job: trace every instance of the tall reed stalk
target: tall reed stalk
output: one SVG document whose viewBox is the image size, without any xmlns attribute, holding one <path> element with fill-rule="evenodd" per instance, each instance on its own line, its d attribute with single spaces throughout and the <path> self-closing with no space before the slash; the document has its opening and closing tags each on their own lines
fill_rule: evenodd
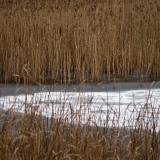
<svg viewBox="0 0 160 160">
<path fill-rule="evenodd" d="M 159 78 L 160 58 L 160 53 L 159 41 L 160 33 L 159 29 L 160 25 L 160 17 L 159 12 L 160 4 L 156 1 L 151 0 L 121 1 L 116 0 L 112 1 L 106 1 L 102 0 L 96 1 L 86 1 L 82 0 L 78 1 L 60 0 L 47 1 L 37 0 L 33 2 L 29 0 L 25 1 L 5 1 L 0 3 L 0 16 L 1 20 L 0 27 L 0 75 L 5 82 L 14 82 L 16 74 L 16 81 L 23 82 L 25 78 L 28 83 L 47 83 L 51 82 L 68 83 L 81 82 L 87 79 L 88 81 L 97 82 L 104 80 L 109 82 L 115 78 L 121 78 L 126 80 L 135 73 L 138 79 L 145 77 Z"/>
</svg>

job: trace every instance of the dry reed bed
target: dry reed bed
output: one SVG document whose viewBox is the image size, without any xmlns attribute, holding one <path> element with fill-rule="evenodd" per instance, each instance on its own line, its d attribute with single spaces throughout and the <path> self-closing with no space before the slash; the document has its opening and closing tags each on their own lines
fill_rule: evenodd
<svg viewBox="0 0 160 160">
<path fill-rule="evenodd" d="M 147 126 L 147 122 L 140 121 L 146 126 L 146 130 L 139 128 L 138 122 L 134 129 L 131 130 L 124 126 L 120 128 L 115 127 L 113 121 L 113 126 L 108 126 L 100 127 L 96 125 L 90 126 L 88 121 L 87 123 L 82 125 L 81 122 L 76 124 L 70 123 L 70 119 L 66 117 L 62 121 L 63 117 L 57 119 L 56 117 L 48 118 L 44 117 L 41 115 L 36 115 L 33 111 L 31 114 L 27 113 L 23 114 L 16 113 L 8 110 L 7 112 L 0 111 L 0 159 L 19 159 L 23 160 L 32 159 L 34 160 L 39 159 L 55 159 L 60 160 L 64 159 L 89 160 L 97 159 L 106 160 L 110 160 L 112 159 L 117 160 L 121 159 L 122 160 L 158 160 L 160 156 L 159 133 L 156 133 L 154 126 L 151 131 Z M 131 119 L 130 122 L 131 124 L 133 119 Z"/>
<path fill-rule="evenodd" d="M 119 112 L 114 113 L 113 119 L 107 117 L 111 117 L 107 114 L 105 124 L 101 126 L 97 126 L 102 119 L 99 117 L 97 121 L 93 120 L 93 124 L 90 119 L 89 119 L 84 122 L 82 117 L 88 114 L 91 106 L 89 100 L 86 100 L 87 107 L 85 112 L 75 111 L 76 106 L 70 106 L 70 110 L 67 110 L 67 114 L 65 114 L 65 104 L 61 100 L 63 96 L 58 98 L 54 103 L 49 97 L 44 108 L 49 107 L 48 104 L 52 102 L 53 113 L 51 118 L 43 116 L 41 111 L 37 112 L 41 107 L 43 99 L 29 104 L 30 108 L 29 110 L 27 98 L 23 105 L 26 107 L 26 114 L 19 113 L 12 110 L 16 104 L 16 98 L 15 103 L 11 104 L 11 108 L 6 111 L 0 109 L 0 159 L 18 159 L 25 160 L 31 159 L 35 160 L 48 159 L 66 160 L 70 159 L 83 160 L 94 160 L 92 159 L 101 160 L 147 160 L 159 160 L 160 154 L 160 132 L 158 123 L 159 119 L 159 107 L 156 111 L 154 102 L 147 107 L 148 99 L 140 112 L 138 117 L 133 113 L 138 110 L 136 105 L 129 119 L 124 114 L 124 122 L 122 126 L 118 127 L 116 117 L 121 115 Z M 35 109 L 35 103 L 39 105 Z M 60 107 L 56 113 L 56 107 Z M 151 110 L 152 114 L 148 114 L 149 110 Z M 80 96 L 77 101 L 81 100 Z M 86 102 L 78 102 L 82 104 Z M 147 120 L 145 116 L 149 116 Z M 33 97 L 38 100 L 38 97 Z M 75 119 L 79 116 L 78 120 Z M 93 97 L 91 97 L 91 101 Z"/>
<path fill-rule="evenodd" d="M 109 82 L 111 80 L 118 77 L 127 79 L 129 75 L 136 73 L 138 79 L 143 74 L 159 79 L 160 67 L 160 44 L 160 33 L 159 29 L 160 25 L 160 5 L 159 1 L 153 0 L 120 1 L 116 0 L 110 1 L 86 1 L 82 0 L 78 1 L 60 0 L 48 1 L 18 1 L 3 2 L 0 3 L 0 16 L 1 20 L 0 41 L 0 74 L 4 81 L 7 82 L 25 80 L 25 83 L 46 82 L 55 82 L 64 83 L 81 82 L 86 79 L 90 81 L 96 82 L 104 80 Z"/>
</svg>

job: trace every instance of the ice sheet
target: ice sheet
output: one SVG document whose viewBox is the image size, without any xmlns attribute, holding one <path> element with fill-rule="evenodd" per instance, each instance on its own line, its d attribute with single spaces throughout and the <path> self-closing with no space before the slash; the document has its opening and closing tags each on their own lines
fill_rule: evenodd
<svg viewBox="0 0 160 160">
<path fill-rule="evenodd" d="M 27 95 L 9 96 L 1 97 L 0 100 L 1 107 L 5 110 L 11 109 L 17 112 L 25 113 L 26 112 L 37 114 L 41 114 L 45 116 L 59 118 L 73 122 L 79 122 L 83 124 L 95 124 L 101 126 L 129 127 L 133 128 L 137 127 L 142 128 L 148 128 L 153 129 L 155 126 L 158 132 L 160 128 L 159 118 L 160 119 L 159 115 L 160 101 L 159 97 L 160 95 L 160 89 L 152 89 L 150 90 L 133 90 L 121 92 L 49 92 L 43 92 L 35 93 L 31 95 Z"/>
</svg>

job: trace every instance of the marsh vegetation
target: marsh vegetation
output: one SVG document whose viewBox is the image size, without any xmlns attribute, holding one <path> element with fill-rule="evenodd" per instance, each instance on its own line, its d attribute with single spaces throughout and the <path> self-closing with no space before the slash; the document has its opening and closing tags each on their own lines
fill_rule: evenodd
<svg viewBox="0 0 160 160">
<path fill-rule="evenodd" d="M 160 78 L 160 2 L 155 0 L 137 0 L 133 1 L 125 0 L 81 0 L 77 1 L 69 0 L 8 0 L 10 1 L 0 1 L 0 82 L 10 83 L 16 81 L 17 89 L 17 94 L 20 89 L 18 84 L 23 83 L 25 88 L 29 83 L 42 85 L 44 83 L 61 84 L 82 83 L 82 87 L 85 82 L 110 82 L 118 79 L 127 81 L 135 79 L 142 81 L 151 78 L 155 80 Z M 92 103 L 94 99 L 94 95 L 85 99 L 80 89 L 74 92 L 79 95 L 72 104 L 75 95 L 70 99 L 64 94 L 59 94 L 54 100 L 52 94 L 49 89 L 44 99 L 34 92 L 29 92 L 26 90 L 23 101 L 18 101 L 19 95 L 15 94 L 12 101 L 6 96 L 0 98 L 0 159 L 26 160 L 30 159 L 35 160 L 50 160 L 48 159 L 62 160 L 159 160 L 160 152 L 159 103 L 154 103 L 158 101 L 159 97 L 153 97 L 149 89 L 145 103 L 130 103 L 126 105 L 126 114 L 120 114 L 121 106 L 120 101 L 118 107 L 108 103 L 111 99 L 109 94 L 106 93 L 106 98 L 102 97 L 103 103 L 103 107 L 97 100 L 94 106 L 95 110 L 93 110 Z M 50 116 L 42 114 L 48 109 L 51 109 Z M 105 121 L 101 121 L 104 115 L 105 110 Z M 128 118 L 128 110 L 132 116 Z M 132 98 L 134 101 L 134 94 Z"/>
<path fill-rule="evenodd" d="M 138 79 L 142 79 L 146 77 L 155 79 L 160 77 L 160 52 L 160 32 L 159 28 L 160 24 L 160 5 L 159 1 L 153 0 L 149 0 L 145 1 L 141 0 L 131 1 L 121 0 L 123 1 L 115 0 L 110 1 L 101 0 L 97 1 L 85 0 L 76 1 L 64 0 L 48 0 L 44 1 L 40 0 L 32 1 L 29 0 L 25 1 L 1 1 L 0 6 L 0 17 L 1 21 L 0 40 L 0 74 L 4 82 L 23 82 L 24 78 L 29 83 L 45 83 L 53 82 L 64 83 L 78 83 L 85 80 L 95 82 L 105 81 L 109 82 L 116 78 L 121 78 L 128 81 L 130 75 L 134 75 Z"/>
<path fill-rule="evenodd" d="M 155 94 L 152 89 L 146 91 L 142 90 L 135 90 L 135 94 L 131 91 L 125 92 L 120 94 L 116 92 L 118 100 L 116 102 L 112 92 L 97 92 L 83 92 L 78 90 L 74 92 L 65 92 L 65 90 L 61 90 L 58 92 L 52 92 L 44 90 L 27 94 L 23 95 L 6 96 L 0 98 L 1 109 L 0 116 L 0 159 L 36 159 L 55 159 L 59 160 L 66 159 L 88 160 L 97 159 L 137 160 L 141 159 L 142 160 L 158 160 L 160 151 L 160 130 L 159 115 L 160 111 L 159 104 L 159 89 L 155 90 Z M 123 102 L 122 100 L 123 96 L 125 96 Z M 136 97 L 138 93 L 140 97 Z M 144 100 L 140 98 L 144 96 Z"/>
</svg>

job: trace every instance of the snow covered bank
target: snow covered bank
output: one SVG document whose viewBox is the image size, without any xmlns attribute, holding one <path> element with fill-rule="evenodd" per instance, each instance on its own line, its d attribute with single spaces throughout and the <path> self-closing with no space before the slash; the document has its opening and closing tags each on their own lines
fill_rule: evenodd
<svg viewBox="0 0 160 160">
<path fill-rule="evenodd" d="M 0 104 L 2 109 L 6 110 L 10 109 L 19 112 L 23 113 L 27 112 L 37 114 L 41 114 L 45 116 L 51 117 L 60 118 L 64 120 L 68 120 L 71 122 L 79 122 L 82 124 L 95 124 L 101 126 L 113 126 L 120 127 L 141 128 L 143 129 L 148 128 L 152 130 L 155 128 L 158 132 L 160 128 L 160 118 L 159 114 L 160 106 L 160 89 L 142 89 L 140 90 L 131 90 L 119 92 L 57 92 L 41 92 L 35 93 L 31 95 L 5 96 L 0 98 Z"/>
</svg>

